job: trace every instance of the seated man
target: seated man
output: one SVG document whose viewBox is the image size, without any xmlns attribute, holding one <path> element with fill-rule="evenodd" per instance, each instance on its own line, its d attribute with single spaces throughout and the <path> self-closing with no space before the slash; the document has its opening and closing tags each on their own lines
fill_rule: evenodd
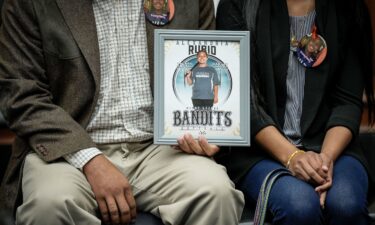
<svg viewBox="0 0 375 225">
<path fill-rule="evenodd" d="M 131 0 L 78 0 L 74 1 L 60 0 L 13 0 L 4 3 L 2 14 L 3 21 L 0 32 L 0 107 L 11 128 L 18 136 L 14 145 L 13 156 L 1 187 L 0 204 L 7 209 L 16 209 L 16 224 L 52 225 L 65 224 L 101 224 L 101 220 L 107 224 L 126 224 L 136 219 L 136 209 L 149 212 L 161 218 L 165 224 L 218 225 L 229 225 L 238 224 L 244 203 L 242 192 L 235 190 L 223 167 L 217 164 L 209 157 L 219 150 L 218 146 L 212 145 L 203 140 L 198 143 L 189 134 L 179 139 L 180 148 L 152 145 L 153 129 L 152 67 L 153 61 L 153 25 L 146 21 L 141 1 Z M 214 15 L 213 2 L 206 0 L 195 1 L 181 0 L 175 2 L 175 18 L 163 28 L 197 29 L 207 29 L 214 27 Z"/>
</svg>

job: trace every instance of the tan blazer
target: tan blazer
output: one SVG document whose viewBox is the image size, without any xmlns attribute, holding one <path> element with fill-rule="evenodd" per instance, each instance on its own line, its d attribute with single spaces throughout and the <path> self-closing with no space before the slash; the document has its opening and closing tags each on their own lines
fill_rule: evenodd
<svg viewBox="0 0 375 225">
<path fill-rule="evenodd" d="M 85 130 L 97 101 L 100 84 L 100 71 L 99 52 L 95 21 L 91 0 L 10 0 L 5 2 L 2 11 L 2 23 L 0 33 L 0 108 L 8 121 L 12 130 L 16 133 L 18 137 L 13 147 L 12 156 L 1 187 L 0 198 L 0 206 L 12 211 L 22 199 L 20 193 L 20 175 L 22 164 L 27 152 L 34 150 L 44 161 L 51 162 L 68 153 L 95 146 L 93 142 Z M 214 8 L 212 0 L 174 0 L 175 6 L 175 16 L 171 23 L 163 28 L 184 29 L 214 29 Z M 153 30 L 157 28 L 147 23 L 147 34 L 150 63 L 150 79 L 153 84 Z"/>
</svg>

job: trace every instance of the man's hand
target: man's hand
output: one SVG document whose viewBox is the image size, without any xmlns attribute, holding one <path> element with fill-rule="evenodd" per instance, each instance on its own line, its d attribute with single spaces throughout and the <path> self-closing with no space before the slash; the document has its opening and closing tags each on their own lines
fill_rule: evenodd
<svg viewBox="0 0 375 225">
<path fill-rule="evenodd" d="M 206 138 L 202 136 L 198 137 L 198 141 L 194 140 L 191 134 L 188 133 L 183 136 L 179 138 L 178 139 L 179 149 L 187 153 L 194 154 L 202 155 L 211 157 L 219 151 L 219 147 L 216 145 L 209 144 Z"/>
<path fill-rule="evenodd" d="M 214 100 L 214 104 L 218 103 L 218 96 L 215 95 Z"/>
<path fill-rule="evenodd" d="M 136 218 L 136 207 L 135 200 L 132 193 L 131 188 L 127 179 L 104 155 L 98 155 L 92 159 L 83 167 L 83 171 L 94 193 L 104 224 L 127 224 Z"/>
</svg>

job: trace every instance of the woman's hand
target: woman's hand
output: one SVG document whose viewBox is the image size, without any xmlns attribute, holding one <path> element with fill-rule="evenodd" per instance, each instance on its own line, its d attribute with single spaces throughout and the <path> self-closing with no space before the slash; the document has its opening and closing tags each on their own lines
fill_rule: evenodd
<svg viewBox="0 0 375 225">
<path fill-rule="evenodd" d="M 320 204 L 322 208 L 324 208 L 326 196 L 328 189 L 332 186 L 333 170 L 333 161 L 326 153 L 320 153 L 320 154 L 310 151 L 303 154 L 298 154 L 291 160 L 289 168 L 293 175 L 302 180 L 312 183 L 316 185 L 315 191 L 319 193 L 320 199 Z"/>
<path fill-rule="evenodd" d="M 198 140 L 194 140 L 194 139 L 191 134 L 188 133 L 177 139 L 179 149 L 187 153 L 201 155 L 208 156 L 210 157 L 217 153 L 220 149 L 217 145 L 215 145 L 209 144 L 206 138 L 202 136 L 199 136 Z"/>
<path fill-rule="evenodd" d="M 291 160 L 288 168 L 294 176 L 300 179 L 315 185 L 321 185 L 325 184 L 328 176 L 328 171 L 324 171 L 323 166 L 324 161 L 320 154 L 316 153 L 312 151 L 309 151 L 304 153 L 296 154 Z"/>
<path fill-rule="evenodd" d="M 333 165 L 334 165 L 333 161 L 328 155 L 324 153 L 321 153 L 319 154 L 323 161 L 322 170 L 327 173 L 327 175 L 326 182 L 323 184 L 315 188 L 315 191 L 319 193 L 320 197 L 320 204 L 323 209 L 324 207 L 327 191 L 332 186 L 333 174 Z"/>
</svg>

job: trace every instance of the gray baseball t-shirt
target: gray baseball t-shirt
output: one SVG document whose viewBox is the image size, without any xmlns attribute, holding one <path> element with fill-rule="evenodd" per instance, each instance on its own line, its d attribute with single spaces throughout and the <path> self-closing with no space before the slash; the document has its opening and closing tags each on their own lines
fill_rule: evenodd
<svg viewBox="0 0 375 225">
<path fill-rule="evenodd" d="M 193 90 L 192 99 L 213 99 L 214 97 L 214 86 L 220 84 L 216 70 L 213 68 L 208 66 L 206 67 L 197 67 L 192 70 Z"/>
</svg>

